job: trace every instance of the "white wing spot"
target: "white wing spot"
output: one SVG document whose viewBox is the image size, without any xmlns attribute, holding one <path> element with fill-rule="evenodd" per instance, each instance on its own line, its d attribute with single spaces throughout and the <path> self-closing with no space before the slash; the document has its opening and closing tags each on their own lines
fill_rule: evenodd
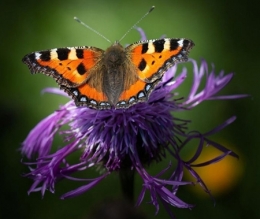
<svg viewBox="0 0 260 219">
<path fill-rule="evenodd" d="M 184 39 L 181 39 L 177 42 L 181 45 L 179 46 L 183 46 L 183 43 Z"/>
<path fill-rule="evenodd" d="M 170 40 L 169 39 L 165 39 L 164 48 L 164 50 L 168 50 L 166 51 L 170 50 Z"/>
<path fill-rule="evenodd" d="M 72 92 L 74 93 L 73 94 L 76 96 L 78 96 L 78 91 L 76 90 Z"/>
<path fill-rule="evenodd" d="M 77 60 L 78 58 L 76 54 L 76 49 L 74 48 L 68 48 L 70 49 L 70 53 L 69 54 L 68 59 L 73 60 Z"/>
<path fill-rule="evenodd" d="M 50 54 L 51 59 L 58 59 L 58 56 L 57 49 L 51 49 Z"/>
<path fill-rule="evenodd" d="M 41 54 L 37 52 L 35 54 L 35 58 L 36 60 L 40 59 Z"/>
<path fill-rule="evenodd" d="M 153 44 L 153 42 L 151 39 L 148 43 L 148 49 L 146 53 L 149 54 L 150 54 L 155 52 L 155 48 Z"/>
</svg>

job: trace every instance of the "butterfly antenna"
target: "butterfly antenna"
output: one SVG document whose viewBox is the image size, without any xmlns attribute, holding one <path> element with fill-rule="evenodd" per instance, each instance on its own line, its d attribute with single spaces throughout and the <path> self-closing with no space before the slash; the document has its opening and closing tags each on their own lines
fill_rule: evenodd
<svg viewBox="0 0 260 219">
<path fill-rule="evenodd" d="M 152 6 L 147 13 L 144 14 L 131 28 L 123 35 L 119 41 L 120 42 L 132 29 L 136 27 L 137 24 L 141 21 L 150 13 L 154 10 L 155 6 Z"/>
<path fill-rule="evenodd" d="M 80 18 L 74 17 L 74 21 L 75 20 L 84 26 L 92 31 L 98 35 L 103 38 L 110 43 L 111 43 L 111 41 L 103 35 L 97 31 L 86 24 L 79 19 Z"/>
</svg>

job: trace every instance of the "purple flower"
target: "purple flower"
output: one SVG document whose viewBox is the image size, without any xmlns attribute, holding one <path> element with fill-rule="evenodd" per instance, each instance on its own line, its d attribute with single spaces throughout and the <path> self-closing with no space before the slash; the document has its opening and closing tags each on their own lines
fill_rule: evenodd
<svg viewBox="0 0 260 219">
<path fill-rule="evenodd" d="M 63 195 L 61 199 L 77 196 L 89 190 L 114 171 L 127 170 L 131 172 L 137 172 L 143 180 L 143 188 L 137 200 L 137 205 L 140 205 L 146 193 L 150 192 L 151 203 L 155 206 L 157 214 L 160 200 L 171 216 L 170 206 L 181 208 L 190 208 L 194 205 L 186 203 L 176 196 L 179 186 L 194 184 L 183 180 L 183 170 L 187 169 L 208 194 L 208 189 L 193 167 L 209 165 L 222 159 L 227 155 L 238 157 L 235 153 L 208 138 L 211 135 L 219 131 L 234 121 L 235 117 L 230 118 L 221 125 L 206 133 L 201 133 L 197 131 L 187 131 L 188 120 L 176 118 L 173 112 L 188 111 L 205 100 L 242 98 L 247 95 L 216 96 L 217 92 L 227 85 L 232 78 L 233 74 L 224 75 L 223 72 L 216 75 L 213 68 L 210 72 L 206 61 L 202 60 L 200 67 L 195 61 L 191 60 L 193 67 L 194 80 L 189 94 L 185 100 L 173 93 L 184 81 L 187 76 L 187 69 L 183 68 L 181 73 L 177 74 L 177 65 L 166 72 L 161 82 L 151 94 L 147 102 L 139 103 L 127 109 L 95 110 L 84 107 L 77 108 L 72 100 L 66 104 L 40 122 L 29 134 L 22 145 L 21 151 L 28 159 L 35 161 L 24 163 L 30 167 L 30 172 L 25 175 L 35 181 L 28 192 L 41 191 L 42 195 L 48 190 L 54 193 L 56 183 L 63 178 L 85 182 L 82 186 Z M 194 164 L 206 144 L 212 146 L 223 152 L 222 155 L 200 164 Z M 175 160 L 175 165 L 170 164 L 155 176 L 150 175 L 146 169 L 153 161 L 158 162 L 167 156 Z M 101 174 L 95 179 L 79 179 L 74 177 L 73 172 L 84 171 L 93 166 L 99 167 Z M 193 157 L 189 160 L 183 160 L 180 154 L 185 146 L 192 140 L 197 140 L 197 149 Z M 55 135 L 62 135 L 64 139 L 64 146 L 53 151 L 52 145 Z M 76 152 L 81 152 L 78 162 L 72 163 L 67 157 Z M 44 91 L 67 96 L 61 91 L 54 88 L 48 88 Z M 204 88 L 198 92 L 202 80 L 206 82 Z M 145 38 L 144 33 L 141 38 Z"/>
</svg>

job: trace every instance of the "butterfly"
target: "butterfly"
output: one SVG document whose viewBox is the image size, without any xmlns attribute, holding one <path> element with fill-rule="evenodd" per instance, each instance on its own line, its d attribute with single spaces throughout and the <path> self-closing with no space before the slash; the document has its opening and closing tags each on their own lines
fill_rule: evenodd
<svg viewBox="0 0 260 219">
<path fill-rule="evenodd" d="M 98 110 L 111 109 L 128 108 L 139 102 L 144 102 L 148 100 L 149 96 L 156 86 L 161 80 L 166 71 L 177 63 L 188 61 L 188 54 L 194 45 L 193 41 L 185 38 L 165 38 L 160 39 L 141 41 L 129 45 L 125 48 L 117 41 L 105 50 L 90 46 L 74 47 L 57 48 L 49 50 L 35 52 L 25 55 L 22 61 L 27 64 L 32 74 L 38 73 L 42 73 L 55 79 L 61 89 L 74 99 L 76 106 L 84 106 Z"/>
</svg>

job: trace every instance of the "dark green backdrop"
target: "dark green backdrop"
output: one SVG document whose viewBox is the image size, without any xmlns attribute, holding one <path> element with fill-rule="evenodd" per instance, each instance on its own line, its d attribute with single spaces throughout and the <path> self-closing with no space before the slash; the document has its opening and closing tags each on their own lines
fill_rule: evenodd
<svg viewBox="0 0 260 219">
<path fill-rule="evenodd" d="M 218 71 L 223 69 L 227 72 L 236 72 L 235 77 L 224 93 L 247 93 L 253 96 L 246 99 L 205 103 L 189 113 L 180 115 L 186 119 L 190 118 L 194 121 L 191 127 L 203 131 L 213 128 L 235 113 L 239 118 L 234 123 L 222 132 L 220 136 L 235 145 L 244 160 L 244 175 L 234 188 L 224 195 L 216 198 L 217 203 L 215 207 L 210 199 L 201 198 L 187 190 L 183 190 L 181 194 L 186 201 L 197 204 L 193 211 L 182 209 L 174 209 L 177 218 L 203 218 L 220 219 L 256 218 L 259 214 L 260 176 L 259 155 L 260 151 L 259 142 L 260 133 L 259 128 L 259 86 L 260 82 L 259 51 L 260 27 L 259 6 L 251 1 L 222 1 L 216 0 L 208 1 L 204 0 L 190 1 L 171 0 L 136 1 L 75 0 L 39 1 L 1 0 L 0 5 L 0 28 L 1 62 L 0 66 L 1 128 L 0 166 L 1 186 L 0 198 L 1 202 L 0 213 L 0 218 L 35 218 L 39 219 L 48 218 L 84 218 L 95 204 L 106 197 L 120 197 L 120 189 L 117 174 L 112 175 L 86 194 L 76 198 L 63 201 L 59 199 L 60 195 L 69 190 L 77 187 L 77 183 L 64 181 L 57 185 L 55 194 L 46 193 L 44 200 L 39 193 L 27 194 L 31 181 L 20 176 L 28 170 L 20 163 L 21 159 L 18 149 L 28 133 L 33 126 L 67 100 L 50 94 L 40 95 L 41 90 L 48 86 L 57 86 L 52 79 L 41 75 L 30 75 L 29 70 L 21 61 L 22 57 L 29 52 L 51 48 L 70 46 L 93 45 L 104 49 L 110 45 L 97 35 L 72 20 L 75 15 L 113 41 L 120 38 L 148 9 L 152 5 L 156 5 L 156 10 L 138 25 L 146 31 L 148 38 L 157 38 L 165 34 L 169 37 L 184 37 L 191 38 L 196 44 L 190 56 L 198 61 L 203 56 L 209 63 L 214 62 Z M 137 31 L 132 31 L 123 40 L 122 45 L 140 40 Z M 144 202 L 140 208 L 146 212 L 149 217 L 153 217 L 155 210 Z M 162 208 L 157 218 L 168 218 L 166 211 Z M 137 193 L 140 188 L 141 181 L 137 179 Z"/>
</svg>

